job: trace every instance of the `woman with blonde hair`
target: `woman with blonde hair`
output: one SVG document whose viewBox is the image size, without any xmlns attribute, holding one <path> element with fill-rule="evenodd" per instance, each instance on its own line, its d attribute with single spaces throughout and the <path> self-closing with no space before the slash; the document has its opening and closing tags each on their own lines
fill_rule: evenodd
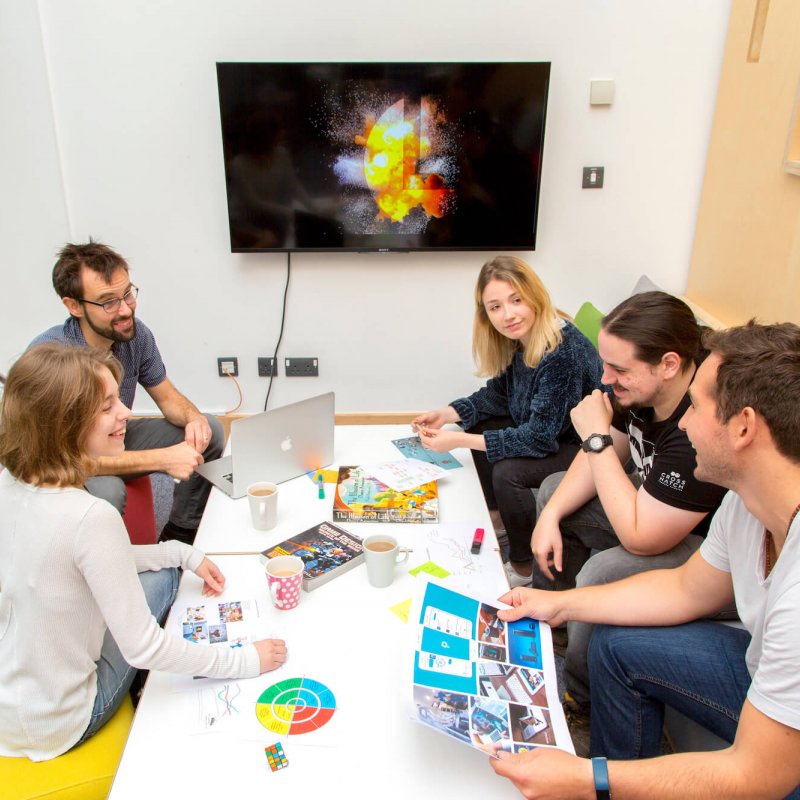
<svg viewBox="0 0 800 800">
<path fill-rule="evenodd" d="M 420 415 L 411 422 L 418 432 L 424 446 L 440 453 L 459 447 L 471 447 L 487 504 L 496 527 L 504 527 L 509 539 L 509 560 L 505 567 L 512 587 L 531 584 L 532 554 L 529 543 L 536 520 L 535 500 L 532 493 L 548 475 L 567 469 L 581 444 L 570 422 L 570 411 L 586 395 L 600 386 L 602 364 L 593 345 L 553 304 L 538 275 L 522 260 L 514 256 L 500 256 L 483 265 L 476 284 L 472 350 L 478 375 L 491 377 L 485 387 L 444 407 Z M 443 428 L 446 423 L 458 423 L 463 430 L 456 431 Z"/>
<path fill-rule="evenodd" d="M 132 683 L 137 667 L 213 677 L 252 677 L 281 665 L 287 656 L 283 640 L 264 640 L 239 649 L 195 645 L 168 634 L 160 627 L 175 599 L 179 567 L 203 579 L 203 595 L 219 595 L 226 581 L 217 567 L 198 549 L 174 540 L 149 546 L 132 546 L 119 513 L 108 502 L 90 495 L 82 486 L 95 458 L 118 454 L 124 447 L 125 426 L 130 413 L 118 396 L 121 367 L 109 352 L 53 343 L 31 347 L 9 370 L 0 407 L 0 480 L 0 756 L 26 756 L 35 762 L 56 757 L 90 737 L 114 714 Z"/>
</svg>

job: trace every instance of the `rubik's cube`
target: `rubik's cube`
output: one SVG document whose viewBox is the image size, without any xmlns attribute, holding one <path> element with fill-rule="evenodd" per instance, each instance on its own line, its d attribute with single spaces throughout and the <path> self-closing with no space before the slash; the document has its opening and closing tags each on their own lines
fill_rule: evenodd
<svg viewBox="0 0 800 800">
<path fill-rule="evenodd" d="M 265 748 L 265 752 L 270 768 L 274 772 L 280 770 L 288 766 L 288 761 L 286 757 L 281 743 L 279 742 Z"/>
</svg>

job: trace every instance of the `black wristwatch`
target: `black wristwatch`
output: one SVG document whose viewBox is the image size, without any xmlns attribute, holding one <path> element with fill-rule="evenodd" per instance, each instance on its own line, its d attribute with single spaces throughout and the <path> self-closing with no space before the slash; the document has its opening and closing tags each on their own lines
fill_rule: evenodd
<svg viewBox="0 0 800 800">
<path fill-rule="evenodd" d="M 595 433 L 593 433 L 581 443 L 581 449 L 586 452 L 599 453 L 607 447 L 613 445 L 613 441 L 612 436 Z"/>
</svg>

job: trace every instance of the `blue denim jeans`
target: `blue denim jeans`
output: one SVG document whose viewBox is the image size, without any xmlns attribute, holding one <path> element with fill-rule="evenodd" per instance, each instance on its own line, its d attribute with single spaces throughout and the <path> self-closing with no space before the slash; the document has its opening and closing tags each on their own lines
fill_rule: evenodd
<svg viewBox="0 0 800 800">
<path fill-rule="evenodd" d="M 127 664 L 108 629 L 102 646 L 100 660 L 96 662 L 97 676 L 97 693 L 89 725 L 76 746 L 91 737 L 110 719 L 120 706 L 134 679 L 137 669 Z M 179 580 L 179 571 L 175 568 L 168 568 L 157 571 L 149 571 L 138 574 L 150 611 L 160 625 L 164 622 L 176 596 Z"/>
<path fill-rule="evenodd" d="M 589 649 L 589 665 L 592 690 L 590 750 L 593 755 L 624 760 L 652 757 L 659 754 L 665 704 L 669 705 L 726 741 L 733 743 L 741 709 L 751 682 L 744 656 L 751 637 L 746 631 L 710 621 L 698 621 L 673 627 L 627 627 L 595 626 Z M 800 798 L 800 791 L 796 790 L 789 797 Z"/>
<path fill-rule="evenodd" d="M 582 567 L 576 578 L 576 587 L 601 585 L 616 581 L 648 570 L 676 568 L 686 562 L 701 545 L 703 540 L 700 536 L 690 534 L 670 551 L 654 556 L 637 556 L 627 551 L 621 546 L 613 547 L 593 555 Z M 589 644 L 594 626 L 589 623 L 570 621 L 567 625 L 568 643 L 565 655 L 565 669 L 564 674 L 566 686 L 573 700 L 583 705 L 590 703 L 590 688 L 587 658 Z"/>
</svg>

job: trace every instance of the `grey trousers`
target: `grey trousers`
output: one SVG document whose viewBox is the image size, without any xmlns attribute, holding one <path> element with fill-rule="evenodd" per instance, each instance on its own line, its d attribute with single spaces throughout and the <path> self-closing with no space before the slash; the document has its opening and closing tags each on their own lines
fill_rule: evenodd
<svg viewBox="0 0 800 800">
<path fill-rule="evenodd" d="M 187 480 L 176 484 L 170 516 L 170 522 L 182 528 L 196 529 L 199 525 L 212 485 L 196 473 Z M 170 423 L 162 418 L 128 420 L 125 439 L 125 449 L 131 451 L 166 448 L 184 441 L 185 434 L 183 429 Z M 86 488 L 92 494 L 107 500 L 122 514 L 125 508 L 127 496 L 124 478 L 117 476 L 97 476 L 86 480 Z M 207 416 L 212 433 L 210 442 L 202 457 L 207 461 L 219 458 L 224 450 L 224 429 L 214 416 Z M 130 475 L 125 478 L 138 477 Z"/>
<path fill-rule="evenodd" d="M 702 543 L 702 537 L 690 534 L 673 549 L 657 556 L 638 556 L 630 553 L 622 547 L 607 518 L 598 497 L 593 499 L 562 521 L 560 526 L 564 551 L 563 570 L 552 583 L 542 574 L 534 561 L 533 587 L 543 589 L 563 589 L 609 583 L 645 571 L 677 567 L 686 562 Z M 594 625 L 581 622 L 567 622 L 568 642 L 565 658 L 565 681 L 571 696 L 579 703 L 589 704 L 589 679 L 587 655 L 589 644 Z M 549 476 L 542 484 L 537 495 L 537 517 L 563 478 L 564 472 Z M 628 475 L 637 488 L 641 482 L 638 475 Z M 592 550 L 602 551 L 591 556 Z"/>
<path fill-rule="evenodd" d="M 575 588 L 578 574 L 589 559 L 593 550 L 602 551 L 619 546 L 619 541 L 603 509 L 599 498 L 595 497 L 572 514 L 564 518 L 560 524 L 563 550 L 562 573 L 554 572 L 555 581 L 551 581 L 542 574 L 534 559 L 533 566 L 532 586 L 537 589 L 558 590 Z M 542 481 L 536 499 L 538 521 L 545 506 L 552 496 L 566 473 L 558 472 L 549 476 Z M 627 476 L 637 488 L 641 483 L 637 474 Z"/>
</svg>

